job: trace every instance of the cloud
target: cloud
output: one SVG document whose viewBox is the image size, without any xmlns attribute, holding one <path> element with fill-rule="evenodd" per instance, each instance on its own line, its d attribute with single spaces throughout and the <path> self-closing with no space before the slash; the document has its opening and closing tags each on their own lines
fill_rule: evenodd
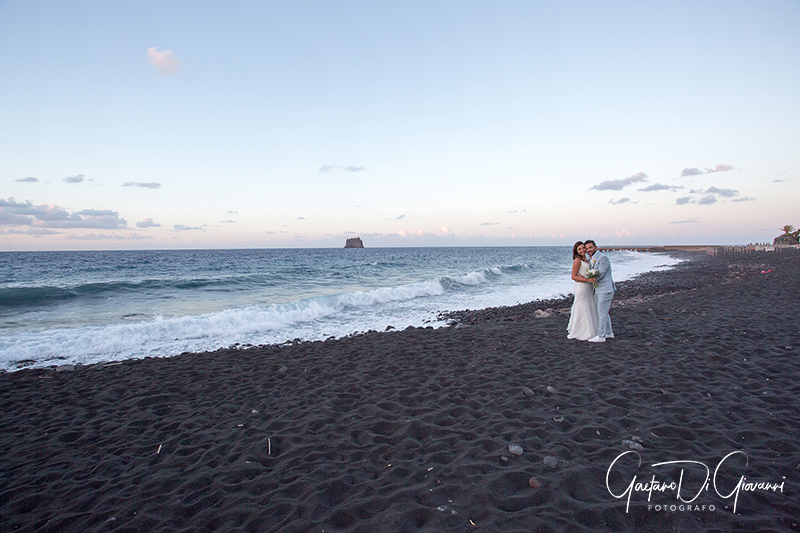
<svg viewBox="0 0 800 533">
<path fill-rule="evenodd" d="M 73 176 L 69 176 L 62 178 L 62 180 L 68 183 L 79 183 L 84 181 L 85 177 L 85 175 L 81 174 Z"/>
<path fill-rule="evenodd" d="M 697 223 L 700 221 L 696 218 L 692 218 L 692 219 L 685 220 L 675 221 L 670 222 L 670 224 L 682 224 L 693 223 Z"/>
<path fill-rule="evenodd" d="M 121 186 L 126 187 L 132 187 L 130 186 L 142 188 L 157 189 L 161 188 L 161 184 L 154 182 L 126 182 Z"/>
<path fill-rule="evenodd" d="M 230 210 L 225 214 L 238 214 L 238 211 Z"/>
<path fill-rule="evenodd" d="M 40 220 L 35 221 L 33 226 L 40 227 L 67 229 L 87 228 L 98 229 L 123 229 L 127 227 L 127 222 L 119 217 L 119 213 L 111 210 L 85 210 L 70 214 L 63 210 L 55 209 L 47 212 L 47 216 Z"/>
<path fill-rule="evenodd" d="M 111 216 L 118 215 L 118 213 L 110 210 L 102 210 L 87 209 L 79 211 L 75 214 L 79 215 L 90 216 L 94 217 Z"/>
<path fill-rule="evenodd" d="M 626 203 L 630 202 L 630 198 L 624 197 L 618 200 L 612 199 L 608 202 L 613 205 L 617 205 Z"/>
<path fill-rule="evenodd" d="M 297 220 L 306 220 L 306 218 L 301 216 L 296 219 Z"/>
<path fill-rule="evenodd" d="M 686 196 L 676 199 L 676 205 L 684 205 L 690 203 L 694 203 L 694 199 L 690 196 Z"/>
<path fill-rule="evenodd" d="M 701 205 L 707 205 L 717 202 L 716 196 L 727 198 L 731 198 L 739 194 L 738 190 L 729 189 L 712 186 L 704 190 L 702 189 L 696 189 L 689 190 L 690 194 L 703 194 L 707 195 L 698 202 Z"/>
<path fill-rule="evenodd" d="M 35 237 L 50 235 L 59 234 L 61 233 L 53 230 L 34 228 L 30 228 L 26 230 L 6 230 L 0 231 L 0 234 L 10 235 L 8 234 L 26 235 L 37 236 Z"/>
<path fill-rule="evenodd" d="M 406 215 L 402 214 L 404 215 L 399 215 L 399 216 L 394 219 L 396 220 L 402 220 L 406 218 Z"/>
<path fill-rule="evenodd" d="M 495 225 L 499 225 L 499 223 L 497 222 L 485 222 L 480 224 L 480 225 L 485 226 Z"/>
<path fill-rule="evenodd" d="M 143 240 L 152 239 L 152 236 L 141 236 L 134 232 L 130 232 L 124 235 L 109 234 L 95 234 L 93 233 L 80 235 L 76 234 L 70 234 L 63 237 L 63 238 L 71 240 L 89 240 L 93 241 L 102 240 Z"/>
<path fill-rule="evenodd" d="M 642 172 L 640 172 L 632 176 L 622 179 L 604 181 L 590 188 L 590 190 L 609 190 L 620 191 L 625 187 L 638 182 L 646 181 L 648 176 Z"/>
<path fill-rule="evenodd" d="M 725 164 L 718 164 L 712 169 L 706 169 L 707 173 L 722 172 L 733 170 L 734 168 L 733 166 Z"/>
<path fill-rule="evenodd" d="M 0 199 L 0 225 L 26 225 L 41 228 L 93 228 L 112 229 L 127 228 L 127 222 L 119 217 L 119 213 L 111 210 L 99 210 L 89 209 L 76 212 L 71 214 L 56 205 L 34 205 L 30 202 L 16 202 L 13 197 L 6 200 Z"/>
<path fill-rule="evenodd" d="M 182 65 L 171 50 L 158 51 L 156 47 L 150 47 L 147 51 L 147 60 L 155 69 L 157 77 L 166 77 L 177 73 L 182 69 Z"/>
<path fill-rule="evenodd" d="M 0 198 L 0 225 L 31 225 L 34 221 L 33 217 L 42 212 L 46 206 L 35 207 L 29 201 L 21 202 L 16 202 L 13 196 L 7 200 Z"/>
<path fill-rule="evenodd" d="M 716 194 L 726 198 L 735 196 L 739 194 L 737 190 L 727 189 L 723 189 L 716 187 L 712 187 L 707 188 L 706 193 L 711 194 Z"/>
<path fill-rule="evenodd" d="M 233 220 L 225 220 L 223 221 L 219 221 L 219 223 L 237 223 L 237 221 Z"/>
<path fill-rule="evenodd" d="M 175 224 L 173 227 L 175 231 L 191 231 L 195 230 L 204 231 L 203 226 L 196 227 L 192 227 L 180 224 Z"/>
<path fill-rule="evenodd" d="M 725 164 L 719 164 L 712 168 L 708 168 L 703 171 L 697 168 L 685 168 L 681 173 L 681 177 L 693 176 L 718 172 L 723 172 L 732 170 L 736 168 L 731 165 Z"/>
<path fill-rule="evenodd" d="M 717 198 L 715 196 L 711 195 L 707 195 L 699 200 L 698 203 L 700 205 L 710 205 L 717 202 Z"/>
<path fill-rule="evenodd" d="M 14 197 L 9 197 L 7 200 L 0 198 L 0 209 L 19 214 L 36 214 L 49 206 L 43 205 L 35 206 L 29 201 L 17 202 Z"/>
<path fill-rule="evenodd" d="M 155 223 L 152 218 L 146 218 L 140 222 L 137 222 L 136 225 L 137 227 L 142 228 L 159 227 L 162 225 L 159 223 Z"/>
<path fill-rule="evenodd" d="M 27 177 L 15 180 L 16 182 L 29 183 L 35 183 L 40 181 L 37 178 L 33 177 Z"/>
<path fill-rule="evenodd" d="M 772 183 L 784 183 L 787 181 L 783 179 L 776 179 L 772 181 L 774 182 Z M 19 181 L 23 181 L 21 180 L 16 180 Z"/>
<path fill-rule="evenodd" d="M 656 183 L 637 190 L 639 191 L 646 192 L 651 192 L 665 190 L 669 190 L 673 191 L 684 188 L 681 186 L 671 186 L 669 185 Z"/>
<path fill-rule="evenodd" d="M 444 238 L 451 239 L 456 236 L 454 232 L 446 226 L 441 226 L 436 234 L 424 230 L 408 231 L 401 229 L 393 233 L 371 233 L 367 234 L 361 233 L 362 238 L 366 241 L 368 238 L 372 240 L 387 238 L 396 239 L 400 238 L 405 239 L 440 239 Z"/>
<path fill-rule="evenodd" d="M 753 201 L 755 200 L 755 198 L 747 196 L 744 197 L 731 200 L 734 202 L 738 202 Z"/>
<path fill-rule="evenodd" d="M 615 233 L 618 237 L 631 236 L 633 235 L 626 229 L 622 229 L 622 231 L 615 231 Z"/>
<path fill-rule="evenodd" d="M 318 171 L 318 173 L 325 174 L 334 174 L 343 171 L 356 173 L 359 172 L 366 171 L 366 168 L 362 166 L 353 166 L 343 167 L 339 165 L 323 165 Z"/>
</svg>

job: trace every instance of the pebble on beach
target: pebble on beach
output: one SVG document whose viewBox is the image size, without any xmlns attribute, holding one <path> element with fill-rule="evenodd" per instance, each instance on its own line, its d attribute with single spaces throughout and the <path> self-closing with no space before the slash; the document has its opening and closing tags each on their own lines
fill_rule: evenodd
<svg viewBox="0 0 800 533">
<path fill-rule="evenodd" d="M 556 457 L 550 456 L 546 456 L 542 461 L 544 465 L 554 469 L 557 468 L 564 467 L 569 465 L 569 461 L 559 459 Z"/>
<path fill-rule="evenodd" d="M 624 445 L 630 449 L 635 450 L 644 450 L 644 447 L 640 444 L 639 443 L 632 440 L 623 440 L 622 443 Z"/>
</svg>

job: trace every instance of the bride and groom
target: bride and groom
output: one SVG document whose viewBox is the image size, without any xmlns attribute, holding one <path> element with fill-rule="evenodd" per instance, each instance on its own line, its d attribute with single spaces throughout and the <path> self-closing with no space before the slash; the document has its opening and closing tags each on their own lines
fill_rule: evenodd
<svg viewBox="0 0 800 533">
<path fill-rule="evenodd" d="M 604 342 L 609 338 L 614 338 L 609 315 L 609 310 L 614 296 L 615 286 L 613 281 L 610 262 L 607 256 L 599 251 L 593 239 L 584 242 L 578 241 L 573 247 L 573 255 L 572 278 L 575 282 L 575 295 L 567 330 L 569 339 L 586 340 L 590 342 Z M 597 277 L 590 277 L 593 273 Z"/>
</svg>

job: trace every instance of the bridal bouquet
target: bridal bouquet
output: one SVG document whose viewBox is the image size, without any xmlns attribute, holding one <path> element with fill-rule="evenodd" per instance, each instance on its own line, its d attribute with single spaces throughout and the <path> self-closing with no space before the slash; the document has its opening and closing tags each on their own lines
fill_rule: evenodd
<svg viewBox="0 0 800 533">
<path fill-rule="evenodd" d="M 594 287 L 595 288 L 597 288 L 597 281 L 596 281 L 599 277 L 599 271 L 596 269 L 589 269 L 586 273 L 584 277 L 591 280 Z"/>
</svg>

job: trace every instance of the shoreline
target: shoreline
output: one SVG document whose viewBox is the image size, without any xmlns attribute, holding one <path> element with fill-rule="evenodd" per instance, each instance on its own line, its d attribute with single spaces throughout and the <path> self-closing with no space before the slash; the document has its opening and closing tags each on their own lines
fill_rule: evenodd
<svg viewBox="0 0 800 533">
<path fill-rule="evenodd" d="M 383 276 L 362 287 L 355 286 L 326 292 L 324 275 L 318 290 L 294 297 L 289 289 L 286 300 L 260 300 L 258 295 L 242 300 L 242 290 L 234 284 L 232 296 L 215 301 L 213 290 L 200 289 L 194 303 L 206 300 L 216 302 L 208 309 L 182 307 L 180 298 L 188 298 L 178 280 L 163 283 L 163 287 L 146 298 L 155 302 L 150 310 L 137 295 L 139 279 L 134 290 L 110 278 L 101 285 L 75 279 L 75 297 L 53 300 L 59 304 L 50 308 L 45 297 L 29 308 L 22 304 L 17 309 L 24 315 L 14 320 L 14 306 L 6 308 L 7 337 L 0 350 L 3 361 L 0 370 L 13 371 L 28 368 L 96 364 L 148 357 L 168 357 L 187 352 L 199 352 L 243 346 L 264 346 L 344 337 L 365 332 L 433 325 L 438 328 L 445 324 L 436 319 L 441 310 L 513 304 L 536 297 L 559 297 L 570 292 L 573 283 L 566 276 L 558 275 L 562 267 L 552 265 L 543 276 L 535 270 L 541 267 L 542 256 L 535 251 L 508 259 L 509 273 L 504 266 L 486 267 L 481 265 L 504 265 L 505 254 L 470 255 L 464 268 L 429 268 L 428 276 L 417 275 L 401 280 Z M 665 254 L 622 254 L 630 274 L 673 261 Z M 155 311 L 162 302 L 171 302 L 172 312 L 162 315 Z M 91 305 L 94 312 L 83 313 L 82 304 Z M 39 292 L 33 287 L 25 290 L 25 296 Z M 518 290 L 508 287 L 508 283 L 520 285 Z M 59 323 L 59 317 L 67 317 L 67 323 Z M 253 266 L 245 260 L 245 270 Z M 197 283 L 207 283 L 201 275 Z M 110 307 L 104 301 L 118 303 Z M 29 325 L 28 316 L 35 318 Z"/>
<path fill-rule="evenodd" d="M 718 265 L 714 265 L 715 256 L 698 250 L 672 250 L 667 254 L 683 261 L 667 269 L 641 273 L 632 279 L 615 282 L 616 290 L 612 308 L 628 306 L 672 292 L 697 288 L 708 282 L 712 282 L 725 270 Z M 442 320 L 450 320 L 454 324 L 468 324 L 500 317 L 516 320 L 527 317 L 540 318 L 554 313 L 568 315 L 573 301 L 573 294 L 561 298 L 536 300 L 512 306 L 491 307 L 482 309 L 439 312 L 438 317 Z"/>
<path fill-rule="evenodd" d="M 425 327 L 366 333 L 335 339 L 79 366 L 71 370 L 23 369 L 0 376 L 0 529 L 48 531 L 401 531 L 713 531 L 798 530 L 800 470 L 800 347 L 796 323 L 800 252 L 701 257 L 621 283 L 611 313 L 617 338 L 599 345 L 565 339 L 569 298 L 467 312 L 448 328 Z M 606 488 L 606 476 L 618 494 L 636 474 L 640 480 L 678 481 L 679 468 L 653 469 L 653 463 L 684 460 L 715 467 L 731 452 L 746 452 L 749 464 L 730 460 L 722 478 L 727 493 L 741 474 L 749 480 L 784 485 L 782 490 L 742 490 L 737 505 L 712 490 L 702 491 L 695 502 L 706 509 L 676 511 L 648 509 L 647 493 L 633 492 L 630 508 Z M 651 505 L 673 504 L 675 492 L 653 492 Z M 641 469 L 623 459 L 610 469 L 616 457 L 634 451 L 642 457 Z"/>
</svg>

